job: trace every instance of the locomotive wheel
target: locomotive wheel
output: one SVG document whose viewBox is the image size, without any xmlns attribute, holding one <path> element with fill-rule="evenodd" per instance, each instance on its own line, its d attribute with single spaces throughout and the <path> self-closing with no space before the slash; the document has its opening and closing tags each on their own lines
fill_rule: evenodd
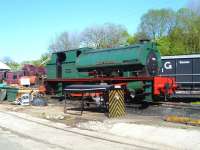
<svg viewBox="0 0 200 150">
<path fill-rule="evenodd" d="M 145 98 L 143 92 L 144 91 L 134 91 L 134 96 L 133 98 L 133 94 L 131 97 L 131 93 L 132 95 L 133 93 L 129 92 L 126 97 L 126 103 L 129 104 L 141 104 L 142 102 Z"/>
</svg>

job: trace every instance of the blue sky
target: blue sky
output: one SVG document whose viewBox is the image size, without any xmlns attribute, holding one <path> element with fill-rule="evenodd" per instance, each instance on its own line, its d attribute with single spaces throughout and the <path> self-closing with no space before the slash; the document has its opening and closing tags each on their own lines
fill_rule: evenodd
<svg viewBox="0 0 200 150">
<path fill-rule="evenodd" d="M 0 0 L 0 58 L 7 56 L 11 57 L 14 61 L 20 62 L 24 60 L 33 60 L 39 58 L 41 54 L 46 52 L 48 50 L 48 46 L 56 35 L 64 31 L 76 32 L 80 32 L 86 27 L 90 26 L 94 24 L 102 24 L 107 22 L 121 24 L 125 26 L 130 33 L 134 33 L 137 29 L 137 27 L 140 21 L 140 17 L 150 9 L 167 8 L 171 8 L 175 10 L 186 6 L 188 0 Z"/>
</svg>

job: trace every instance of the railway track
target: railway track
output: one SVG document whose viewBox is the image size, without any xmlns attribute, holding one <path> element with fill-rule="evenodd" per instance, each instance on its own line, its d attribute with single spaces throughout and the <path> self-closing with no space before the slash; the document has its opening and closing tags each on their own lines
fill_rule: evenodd
<svg viewBox="0 0 200 150">
<path fill-rule="evenodd" d="M 127 108 L 127 112 L 133 114 L 143 115 L 150 116 L 159 116 L 164 117 L 170 115 L 174 115 L 182 117 L 188 117 L 196 119 L 200 119 L 200 105 L 196 105 L 184 103 L 176 102 L 155 102 L 150 105 L 143 107 Z"/>
<path fill-rule="evenodd" d="M 197 110 L 200 110 L 200 105 L 198 104 L 191 104 L 187 103 L 173 102 L 157 102 L 152 104 L 157 105 L 159 105 L 165 107 L 179 108 L 183 108 L 184 109 L 185 108 Z"/>
<path fill-rule="evenodd" d="M 99 140 L 103 142 L 108 142 L 112 144 L 114 144 L 130 147 L 137 149 L 146 149 L 151 150 L 158 149 L 156 148 L 152 148 L 149 146 L 143 146 L 135 144 L 128 142 L 120 141 L 119 139 L 121 138 L 113 138 L 112 136 L 104 137 L 94 135 L 90 134 L 87 134 L 83 132 L 79 132 L 74 130 L 71 129 L 73 128 L 62 128 L 52 125 L 42 122 L 26 118 L 20 116 L 9 112 L 0 111 L 1 114 L 10 115 L 8 116 L 13 117 L 18 120 L 22 120 L 27 122 L 36 124 L 41 126 L 50 128 L 55 129 L 60 131 L 64 131 L 66 133 L 70 133 L 74 134 L 78 136 L 83 136 L 83 137 L 95 139 L 99 141 Z M 46 144 L 50 144 L 55 145 L 51 143 L 44 140 L 42 140 L 42 141 L 36 138 L 33 138 L 29 136 L 23 135 L 24 134 L 17 132 L 19 131 L 14 131 L 8 128 L 1 125 L 1 122 L 0 124 L 0 128 L 7 130 L 14 133 L 15 134 L 19 134 L 17 135 L 22 136 L 27 138 L 27 137 L 35 141 L 41 141 L 41 142 Z M 56 145 L 56 146 L 61 148 L 62 149 L 66 149 L 62 146 Z"/>
</svg>

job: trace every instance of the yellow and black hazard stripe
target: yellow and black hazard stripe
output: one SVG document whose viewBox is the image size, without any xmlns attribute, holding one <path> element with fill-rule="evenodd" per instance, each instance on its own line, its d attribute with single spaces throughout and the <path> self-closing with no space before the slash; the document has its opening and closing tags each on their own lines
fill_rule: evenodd
<svg viewBox="0 0 200 150">
<path fill-rule="evenodd" d="M 124 116 L 125 114 L 125 108 L 124 95 L 124 91 L 122 90 L 113 90 L 109 91 L 109 117 L 111 118 Z"/>
</svg>

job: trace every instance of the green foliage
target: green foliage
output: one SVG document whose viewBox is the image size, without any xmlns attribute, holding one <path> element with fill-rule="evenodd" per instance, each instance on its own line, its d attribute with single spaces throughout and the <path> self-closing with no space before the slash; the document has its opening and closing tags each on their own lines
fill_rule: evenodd
<svg viewBox="0 0 200 150">
<path fill-rule="evenodd" d="M 45 66 L 47 62 L 50 57 L 50 54 L 48 53 L 44 53 L 46 54 L 42 54 L 40 58 L 36 60 L 26 61 L 22 62 L 21 65 L 22 66 L 25 64 L 31 64 L 35 66 Z"/>
<path fill-rule="evenodd" d="M 142 32 L 146 33 L 151 39 L 156 40 L 156 38 L 159 38 L 168 34 L 173 26 L 174 26 L 175 21 L 174 17 L 174 11 L 170 9 L 160 9 L 156 10 L 150 10 L 145 14 L 141 17 L 141 22 L 139 27 L 139 31 Z"/>
<path fill-rule="evenodd" d="M 21 69 L 21 65 L 13 60 L 9 57 L 5 57 L 2 59 L 2 63 L 3 62 L 8 65 L 11 69 L 12 71 L 16 71 L 20 69 Z"/>
<path fill-rule="evenodd" d="M 142 16 L 141 21 L 139 28 L 139 32 L 141 31 L 150 37 L 150 38 L 158 43 L 160 51 L 162 55 L 174 55 L 185 54 L 200 53 L 200 16 L 194 12 L 189 9 L 185 8 L 182 8 L 175 12 L 169 9 L 165 9 L 151 10 Z M 135 39 L 135 37 L 138 33 L 137 32 L 134 36 Z M 133 41 L 129 42 L 130 43 Z"/>
<path fill-rule="evenodd" d="M 132 36 L 130 35 L 128 36 L 127 43 L 130 45 L 138 43 L 141 39 L 149 39 L 149 38 L 146 33 L 142 32 L 138 32 Z"/>
<path fill-rule="evenodd" d="M 11 69 L 13 71 L 17 71 L 21 69 L 21 65 L 18 63 L 13 61 L 13 62 L 7 64 Z"/>
<path fill-rule="evenodd" d="M 172 53 L 171 50 L 171 44 L 169 39 L 166 35 L 165 37 L 160 37 L 162 38 L 157 39 L 156 43 L 158 43 L 158 47 L 160 51 L 161 55 L 167 55 L 171 53 Z"/>
<path fill-rule="evenodd" d="M 136 43 L 136 41 L 134 37 L 135 36 L 129 36 L 127 40 L 127 43 L 130 45 L 132 45 Z"/>
<path fill-rule="evenodd" d="M 187 54 L 186 50 L 187 48 L 187 46 L 184 39 L 185 38 L 184 35 L 183 30 L 178 28 L 174 28 L 168 37 L 170 42 L 170 46 L 171 46 L 170 48 L 172 49 L 168 55 L 174 55 Z"/>
</svg>

